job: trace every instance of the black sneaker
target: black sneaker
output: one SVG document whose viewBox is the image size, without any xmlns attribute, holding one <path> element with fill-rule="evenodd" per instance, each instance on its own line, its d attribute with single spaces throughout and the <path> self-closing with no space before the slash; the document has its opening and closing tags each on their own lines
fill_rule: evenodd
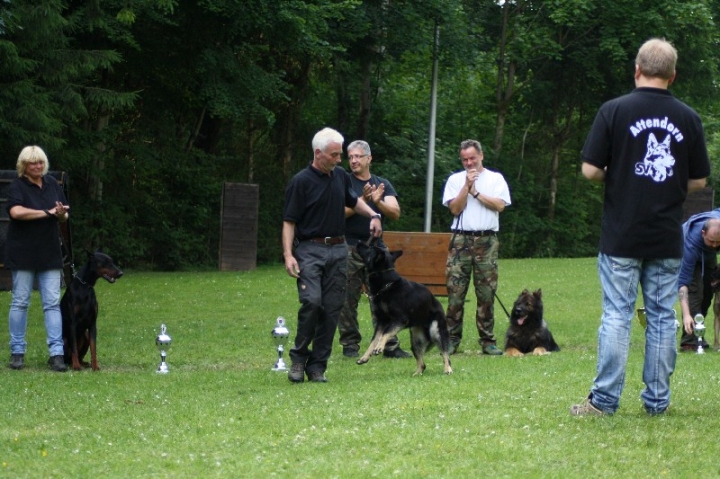
<svg viewBox="0 0 720 479">
<path fill-rule="evenodd" d="M 343 347 L 343 356 L 350 358 L 360 357 L 359 356 L 359 350 L 355 348 L 351 347 Z"/>
<path fill-rule="evenodd" d="M 300 383 L 304 382 L 305 370 L 305 365 L 302 363 L 292 363 L 291 369 L 288 373 L 288 378 L 291 382 Z"/>
<path fill-rule="evenodd" d="M 399 347 L 393 350 L 389 351 L 385 350 L 382 355 L 386 358 L 398 358 L 396 359 L 404 358 L 408 358 L 413 357 L 413 355 L 403 350 Z"/>
<path fill-rule="evenodd" d="M 24 354 L 12 354 L 11 357 L 11 362 L 10 360 L 9 368 L 16 370 L 21 370 L 24 366 Z"/>
<path fill-rule="evenodd" d="M 63 355 L 58 355 L 54 356 L 51 356 L 48 361 L 48 364 L 51 369 L 56 372 L 66 372 L 68 368 L 65 364 Z"/>
<path fill-rule="evenodd" d="M 316 371 L 312 371 L 308 373 L 308 378 L 310 382 L 317 382 L 326 383 L 327 381 L 326 376 L 325 378 L 324 372 L 317 370 Z"/>
</svg>

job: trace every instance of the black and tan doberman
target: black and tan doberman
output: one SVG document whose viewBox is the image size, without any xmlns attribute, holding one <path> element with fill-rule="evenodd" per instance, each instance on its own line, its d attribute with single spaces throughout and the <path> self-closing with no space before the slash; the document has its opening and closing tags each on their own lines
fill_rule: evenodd
<svg viewBox="0 0 720 479">
<path fill-rule="evenodd" d="M 64 360 L 66 364 L 71 364 L 75 371 L 90 366 L 94 372 L 99 370 L 96 347 L 98 304 L 94 288 L 97 278 L 102 278 L 112 284 L 124 274 L 113 262 L 112 257 L 98 251 L 88 255 L 88 260 L 74 277 L 72 281 L 68 286 L 61 300 L 61 305 L 64 347 Z M 89 348 L 91 353 L 91 364 L 82 361 Z"/>
</svg>

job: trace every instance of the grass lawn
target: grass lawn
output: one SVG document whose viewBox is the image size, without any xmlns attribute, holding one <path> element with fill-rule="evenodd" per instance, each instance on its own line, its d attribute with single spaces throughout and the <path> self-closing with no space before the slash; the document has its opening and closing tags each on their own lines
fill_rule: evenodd
<svg viewBox="0 0 720 479">
<path fill-rule="evenodd" d="M 8 370 L 7 325 L 0 328 L 0 341 L 5 349 L 0 370 L 0 383 L 5 405 L 0 414 L 0 477 L 60 478 L 133 477 L 254 477 L 333 478 L 546 477 L 691 478 L 720 476 L 720 447 L 713 432 L 720 430 L 719 353 L 680 354 L 672 381 L 672 408 L 665 416 L 647 417 L 640 401 L 644 338 L 642 328 L 635 321 L 625 389 L 618 414 L 601 418 L 571 418 L 568 407 L 587 396 L 595 371 L 600 295 L 595 258 L 501 260 L 499 297 L 507 309 L 521 290 L 542 288 L 547 322 L 563 351 L 542 357 L 491 357 L 481 355 L 473 319 L 474 295 L 466 311 L 465 336 L 458 354 L 452 356 L 453 376 L 442 375 L 442 359 L 435 349 L 426 356 L 427 369 L 423 377 L 413 377 L 414 359 L 393 360 L 376 357 L 362 367 L 343 357 L 337 343 L 327 371 L 328 384 L 290 384 L 285 374 L 271 371 L 277 356 L 270 333 L 278 316 L 285 316 L 293 338 L 298 305 L 294 282 L 280 266 L 264 266 L 250 272 L 136 273 L 130 271 L 114 285 L 99 281 L 96 289 L 100 303 L 98 354 L 101 370 L 61 373 L 49 372 L 39 297 L 32 297 L 25 370 Z M 173 341 L 168 353 L 169 375 L 155 374 L 160 358 L 153 341 L 164 322 Z M 365 348 L 371 335 L 368 304 L 364 298 L 359 309 Z M 496 301 L 496 333 L 501 347 L 508 319 Z M 11 293 L 0 292 L 0 313 L 6 315 Z M 400 333 L 401 344 L 409 349 L 408 331 Z M 712 321 L 709 317 L 707 341 L 713 344 Z"/>
</svg>

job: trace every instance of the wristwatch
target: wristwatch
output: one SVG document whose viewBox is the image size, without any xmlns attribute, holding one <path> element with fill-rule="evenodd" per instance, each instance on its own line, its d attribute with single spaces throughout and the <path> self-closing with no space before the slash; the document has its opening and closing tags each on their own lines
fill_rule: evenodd
<svg viewBox="0 0 720 479">
<path fill-rule="evenodd" d="M 371 216 L 370 218 L 371 220 L 376 218 L 381 220 L 382 217 L 380 213 L 376 213 L 372 215 Z"/>
</svg>

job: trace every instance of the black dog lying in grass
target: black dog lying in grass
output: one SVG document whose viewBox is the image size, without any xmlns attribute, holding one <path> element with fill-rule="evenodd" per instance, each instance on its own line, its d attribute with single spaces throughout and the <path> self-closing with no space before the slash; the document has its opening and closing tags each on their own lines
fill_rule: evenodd
<svg viewBox="0 0 720 479">
<path fill-rule="evenodd" d="M 409 328 L 413 353 L 417 362 L 417 369 L 414 375 L 421 375 L 426 368 L 423 358 L 426 351 L 434 344 L 439 348 L 443 358 L 445 375 L 452 373 L 449 355 L 449 338 L 444 310 L 440 303 L 424 285 L 404 279 L 395 271 L 394 262 L 402 253 L 402 251 L 391 252 L 384 248 L 359 242 L 356 249 L 367 267 L 371 309 L 376 322 L 373 338 L 366 352 L 356 363 L 363 364 L 369 361 L 371 355 L 380 354 L 384 349 L 387 340 L 405 328 Z"/>
<path fill-rule="evenodd" d="M 96 337 L 97 331 L 96 324 L 98 313 L 98 304 L 94 288 L 97 279 L 102 277 L 111 284 L 123 275 L 122 271 L 115 266 L 111 257 L 99 251 L 88 255 L 88 260 L 76 275 L 68 286 L 61 300 L 62 323 L 64 346 L 64 360 L 66 364 L 72 364 L 73 370 L 80 370 L 82 366 L 91 367 L 93 371 L 99 370 L 96 351 Z M 91 354 L 91 364 L 82 361 L 89 347 Z"/>
<path fill-rule="evenodd" d="M 525 288 L 514 303 L 510 317 L 510 325 L 507 331 L 504 351 L 507 356 L 521 356 L 525 354 L 542 355 L 560 350 L 543 318 L 542 291 L 539 289 L 532 294 Z"/>
</svg>

